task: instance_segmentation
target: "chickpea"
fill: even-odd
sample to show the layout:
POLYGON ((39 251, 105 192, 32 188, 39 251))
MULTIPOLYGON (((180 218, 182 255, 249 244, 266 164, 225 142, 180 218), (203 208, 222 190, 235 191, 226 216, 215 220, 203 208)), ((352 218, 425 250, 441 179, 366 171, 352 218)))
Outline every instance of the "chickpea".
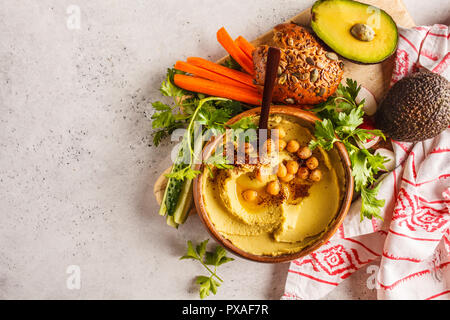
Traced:
POLYGON ((269 195, 274 195, 274 196, 279 194, 280 190, 280 186, 278 182, 279 181, 272 181, 270 182, 269 182, 266 188, 267 193, 271 194, 269 195))
POLYGON ((287 145, 286 148, 289 152, 294 153, 298 151, 296 150, 298 150, 300 146, 298 141, 294 140, 290 140, 287 145))
POLYGON ((290 160, 291 161, 287 161, 286 165, 287 171, 289 174, 296 174, 299 168, 299 165, 297 161, 290 160))
POLYGON ((287 183, 294 179, 295 176, 292 174, 286 174, 284 177, 280 178, 280 180, 286 183, 287 183))
POLYGON ((278 130, 278 135, 279 139, 283 139, 286 135, 286 132, 282 126, 278 126, 274 128, 278 130))
POLYGON ((309 177, 312 181, 316 182, 320 181, 322 177, 322 172, 318 169, 314 169, 316 170, 313 170, 309 176, 309 177))
POLYGON ((300 167, 297 173, 297 176, 301 179, 305 180, 308 179, 309 175, 309 171, 308 168, 304 167, 300 167))
POLYGON ((287 143, 283 140, 279 140, 279 151, 283 151, 286 147, 287 143))
POLYGON ((280 163, 278 167, 277 174, 278 177, 281 178, 285 177, 287 175, 288 171, 286 167, 283 163, 280 163))
POLYGON ((255 175, 256 179, 261 182, 264 182, 267 178, 269 175, 269 173, 267 169, 262 167, 260 167, 256 170, 255 175))
POLYGON ((247 189, 249 190, 245 190, 242 194, 243 198, 247 201, 255 201, 257 198, 258 194, 255 190, 247 189))
POLYGON ((297 153, 297 154, 299 158, 304 160, 310 158, 312 155, 312 151, 306 146, 301 148, 300 148, 297 153))
POLYGON ((313 170, 317 168, 319 164, 318 159, 315 157, 313 156, 309 158, 306 162, 307 167, 311 170, 313 170))

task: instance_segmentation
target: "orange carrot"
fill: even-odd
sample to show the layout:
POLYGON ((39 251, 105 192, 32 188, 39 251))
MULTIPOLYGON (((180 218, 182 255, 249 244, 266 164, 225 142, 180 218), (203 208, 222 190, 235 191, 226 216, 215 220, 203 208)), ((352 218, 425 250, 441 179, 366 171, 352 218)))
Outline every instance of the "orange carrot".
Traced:
POLYGON ((226 30, 223 27, 217 31, 217 39, 224 48, 236 61, 244 70, 250 74, 254 74, 253 66, 253 62, 236 44, 232 39, 226 30))
POLYGON ((241 36, 239 36, 235 41, 235 42, 244 53, 253 61, 253 58, 252 53, 255 49, 255 47, 249 42, 244 38, 241 36))
POLYGON ((201 68, 206 69, 232 79, 248 85, 252 87, 256 88, 253 82, 253 77, 246 73, 231 69, 199 57, 187 57, 187 62, 193 65, 201 68))
POLYGON ((186 62, 181 61, 177 61, 175 65, 175 69, 183 71, 197 76, 203 78, 211 80, 220 83, 222 83, 249 89, 252 88, 248 85, 214 72, 196 66, 186 62))
POLYGON ((200 78, 193 77, 185 75, 177 74, 174 77, 174 83, 178 86, 186 90, 230 99, 239 101, 253 105, 260 105, 262 100, 261 95, 255 90, 250 89, 246 89, 212 81, 200 78))

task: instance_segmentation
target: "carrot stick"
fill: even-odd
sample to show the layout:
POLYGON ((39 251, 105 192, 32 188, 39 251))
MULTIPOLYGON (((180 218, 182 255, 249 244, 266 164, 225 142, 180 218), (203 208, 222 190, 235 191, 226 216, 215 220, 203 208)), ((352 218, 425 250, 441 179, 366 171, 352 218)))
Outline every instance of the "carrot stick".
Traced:
POLYGON ((253 77, 246 73, 231 69, 199 57, 188 57, 187 62, 193 65, 222 75, 250 86, 256 88, 253 82, 253 77))
POLYGON ((246 88, 248 89, 253 88, 248 85, 214 72, 196 66, 186 62, 181 61, 177 61, 175 65, 175 69, 183 71, 197 76, 203 78, 211 80, 216 82, 221 83, 232 85, 238 87, 246 88))
POLYGON ((223 27, 217 31, 217 39, 224 48, 238 63, 244 70, 250 74, 254 74, 253 66, 253 62, 236 44, 232 39, 226 30, 223 27))
POLYGON ((255 49, 255 47, 249 42, 244 38, 241 36, 239 36, 235 41, 235 42, 244 53, 253 61, 253 58, 252 53, 255 49))
POLYGON ((253 105, 260 105, 262 98, 260 94, 255 90, 246 89, 216 82, 200 78, 193 77, 185 75, 177 74, 174 77, 174 83, 178 86, 186 90, 197 92, 209 95, 221 97, 239 101, 253 105))

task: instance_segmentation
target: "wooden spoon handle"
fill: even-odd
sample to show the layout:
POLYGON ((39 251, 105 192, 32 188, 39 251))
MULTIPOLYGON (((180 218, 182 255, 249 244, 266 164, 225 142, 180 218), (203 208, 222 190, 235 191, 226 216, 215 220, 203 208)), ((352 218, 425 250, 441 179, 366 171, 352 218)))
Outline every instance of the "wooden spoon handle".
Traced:
POLYGON ((267 57, 264 86, 259 124, 259 129, 268 129, 268 122, 270 107, 272 101, 273 91, 277 75, 280 58, 280 49, 273 47, 269 47, 267 57))

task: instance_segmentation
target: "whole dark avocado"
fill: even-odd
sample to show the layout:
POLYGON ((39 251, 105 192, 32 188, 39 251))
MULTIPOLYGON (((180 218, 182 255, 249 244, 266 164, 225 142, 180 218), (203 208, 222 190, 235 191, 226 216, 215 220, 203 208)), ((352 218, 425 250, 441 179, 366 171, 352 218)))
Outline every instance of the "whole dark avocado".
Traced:
POLYGON ((450 84, 448 80, 438 74, 427 71, 421 71, 403 78, 393 85, 384 98, 375 116, 376 126, 392 138, 396 140, 410 142, 426 140, 434 137, 450 126, 450 84))

